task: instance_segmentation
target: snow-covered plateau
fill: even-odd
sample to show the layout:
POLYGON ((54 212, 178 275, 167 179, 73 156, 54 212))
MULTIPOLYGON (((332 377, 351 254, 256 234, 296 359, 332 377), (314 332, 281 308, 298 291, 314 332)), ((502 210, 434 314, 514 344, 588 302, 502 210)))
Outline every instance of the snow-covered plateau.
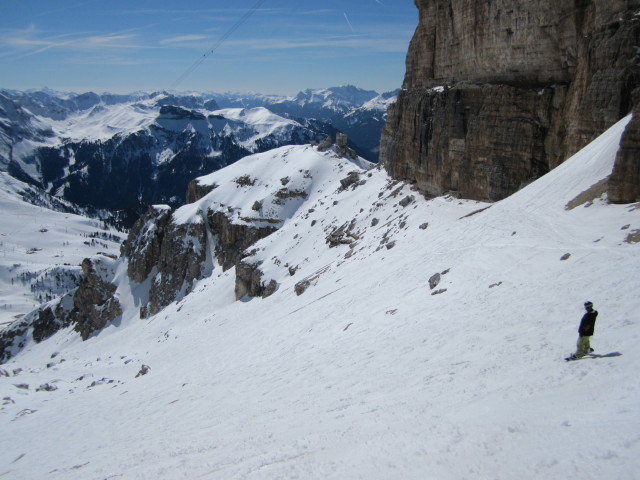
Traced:
POLYGON ((209 251, 210 273, 195 283, 190 293, 143 321, 138 314, 144 285, 133 284, 126 275, 126 260, 117 260, 115 283, 123 313, 120 319, 85 341, 69 327, 38 344, 30 343, 0 369, 0 479, 178 479, 437 479, 637 479, 640 468, 640 358, 634 354, 640 341, 640 204, 611 205, 597 185, 610 174, 628 116, 562 165, 505 200, 487 204, 446 196, 427 200, 405 184, 391 180, 385 171, 308 146, 290 146, 247 157, 199 181, 217 187, 204 197, 173 212, 173 222, 197 222, 205 208, 224 208, 244 222, 250 216, 273 219, 281 228, 252 247, 249 258, 279 287, 270 297, 236 299, 234 267, 223 272, 209 251), (563 361, 574 349, 585 300, 592 301, 599 313, 592 344, 596 354, 574 362, 563 361), (284 199, 268 195, 284 187, 298 194, 284 199))

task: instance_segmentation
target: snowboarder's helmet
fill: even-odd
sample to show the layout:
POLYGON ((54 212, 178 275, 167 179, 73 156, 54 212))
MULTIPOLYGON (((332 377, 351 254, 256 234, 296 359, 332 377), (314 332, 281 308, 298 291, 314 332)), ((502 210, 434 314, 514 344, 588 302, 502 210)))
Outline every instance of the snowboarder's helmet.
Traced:
POLYGON ((585 308, 588 309, 592 308, 593 307, 593 303, 589 301, 588 301, 584 303, 585 308))

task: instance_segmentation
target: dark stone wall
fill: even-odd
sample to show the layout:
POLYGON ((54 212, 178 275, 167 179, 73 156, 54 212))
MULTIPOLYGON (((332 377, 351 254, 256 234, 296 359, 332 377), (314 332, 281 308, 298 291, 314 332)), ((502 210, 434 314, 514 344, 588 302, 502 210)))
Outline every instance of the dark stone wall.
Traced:
POLYGON ((488 201, 504 198, 564 161, 633 109, 632 91, 640 84, 640 64, 637 47, 640 43, 640 0, 616 1, 562 1, 514 2, 510 0, 471 2, 464 0, 416 0, 420 19, 407 56, 405 80, 396 104, 390 108, 381 140, 381 161, 393 177, 414 183, 425 195, 438 195, 452 190, 467 198, 488 201))

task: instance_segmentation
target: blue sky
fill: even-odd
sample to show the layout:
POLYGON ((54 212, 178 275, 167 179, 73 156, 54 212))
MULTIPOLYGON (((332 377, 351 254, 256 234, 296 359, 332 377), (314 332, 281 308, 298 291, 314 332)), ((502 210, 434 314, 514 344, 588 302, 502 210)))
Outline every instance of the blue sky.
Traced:
POLYGON ((325 0, 318 2, 299 0, 170 1, 166 0, 23 0, 19 2, 0 0, 2 4, 0 19, 0 88, 27 89, 47 87, 59 90, 81 92, 89 91, 122 93, 140 90, 160 90, 174 88, 179 91, 250 92, 292 94, 307 88, 319 88, 350 84, 381 92, 400 88, 404 76, 406 51, 417 22, 417 10, 412 0, 325 0))

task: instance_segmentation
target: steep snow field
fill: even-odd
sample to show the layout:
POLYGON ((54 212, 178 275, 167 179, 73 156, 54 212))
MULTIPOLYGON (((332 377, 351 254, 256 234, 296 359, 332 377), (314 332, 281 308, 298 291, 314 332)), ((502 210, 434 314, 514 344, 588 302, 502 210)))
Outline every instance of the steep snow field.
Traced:
POLYGON ((104 252, 110 255, 119 255, 119 245, 125 234, 105 228, 102 222, 73 214, 57 212, 22 201, 21 194, 30 193, 31 187, 11 177, 4 172, 0 172, 0 329, 20 315, 26 314, 48 299, 69 291, 81 275, 80 263, 85 258, 104 252))
MULTIPOLYGON (((261 260, 266 280, 275 279, 281 286, 271 298, 234 300, 234 272, 216 269, 186 297, 147 320, 139 320, 121 275, 120 294, 126 310, 124 320, 85 342, 67 330, 38 345, 31 345, 3 367, 9 376, 0 377, 1 411, 0 478, 23 479, 440 479, 636 479, 640 470, 640 361, 636 351, 640 340, 639 251, 640 205, 609 205, 594 186, 609 174, 627 118, 563 165, 506 200, 491 205, 445 197, 426 200, 405 185, 391 181, 380 168, 360 174, 363 184, 340 189, 349 169, 335 170, 332 186, 318 179, 303 205, 285 215, 282 229, 256 244, 255 260, 261 260), (583 301, 591 299, 600 313, 592 345, 599 355, 567 364, 562 358, 574 350, 583 301), (353 243, 330 248, 325 239, 343 225, 353 243), (441 281, 432 288, 428 281, 438 272, 441 281), (296 296, 295 285, 305 283, 306 291, 296 296), (135 378, 145 364, 149 373, 135 378)), ((284 157, 268 153, 246 158, 232 167, 257 176, 261 162, 272 162, 278 176, 284 157)), ((290 189, 306 178, 294 176, 297 157, 310 161, 310 147, 287 147, 292 170, 290 189)), ((175 217, 188 219, 194 206, 184 206, 175 217)), ((223 170, 206 181, 219 182, 227 173, 223 170)), ((328 156, 317 155, 316 162, 332 162, 328 156)), ((215 190, 201 202, 213 201, 215 190)))

